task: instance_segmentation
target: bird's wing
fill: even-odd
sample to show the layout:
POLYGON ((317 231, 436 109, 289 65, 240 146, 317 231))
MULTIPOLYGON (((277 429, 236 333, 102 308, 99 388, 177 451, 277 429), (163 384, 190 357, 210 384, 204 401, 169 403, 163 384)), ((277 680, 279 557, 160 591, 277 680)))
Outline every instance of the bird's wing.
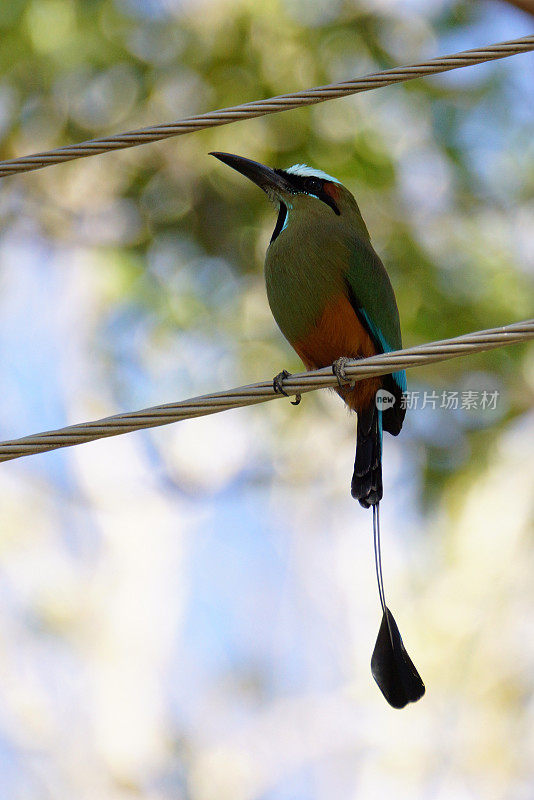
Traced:
MULTIPOLYGON (((370 335, 378 352, 388 352, 402 348, 402 342, 398 310, 394 292, 389 277, 383 264, 369 242, 358 238, 354 243, 348 270, 345 276, 345 282, 349 299, 358 317, 370 335)), ((395 435, 400 431, 405 412, 401 407, 400 400, 407 387, 405 371, 398 371, 385 378, 385 387, 393 393, 396 399, 394 413, 384 415, 384 428, 395 435)))

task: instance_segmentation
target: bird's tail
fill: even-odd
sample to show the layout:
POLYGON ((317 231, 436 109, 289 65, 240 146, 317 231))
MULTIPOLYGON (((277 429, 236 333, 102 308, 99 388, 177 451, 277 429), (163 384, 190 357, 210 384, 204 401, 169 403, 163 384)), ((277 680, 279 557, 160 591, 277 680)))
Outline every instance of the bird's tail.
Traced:
POLYGON ((351 486, 352 497, 358 500, 361 506, 365 508, 376 505, 381 500, 383 492, 382 483, 382 410, 377 408, 375 402, 367 411, 358 412, 357 425, 357 444, 353 476, 351 486))

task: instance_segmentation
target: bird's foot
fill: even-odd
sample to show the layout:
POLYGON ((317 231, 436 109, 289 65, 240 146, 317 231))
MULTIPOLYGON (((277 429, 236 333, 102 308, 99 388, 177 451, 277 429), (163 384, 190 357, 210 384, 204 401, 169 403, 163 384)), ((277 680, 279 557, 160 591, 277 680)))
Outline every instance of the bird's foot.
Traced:
MULTIPOLYGON (((273 389, 275 393, 281 394, 287 397, 291 397, 290 396, 283 387, 283 381, 292 375, 286 370, 283 370, 275 376, 273 380, 273 389)), ((294 401, 290 401, 292 405, 296 405, 300 404, 301 400, 301 395, 297 394, 294 401)))
POLYGON ((355 382, 348 377, 346 373, 346 365, 352 360, 349 358, 344 356, 337 359, 332 365, 332 372, 336 377, 340 388, 354 388, 355 382))

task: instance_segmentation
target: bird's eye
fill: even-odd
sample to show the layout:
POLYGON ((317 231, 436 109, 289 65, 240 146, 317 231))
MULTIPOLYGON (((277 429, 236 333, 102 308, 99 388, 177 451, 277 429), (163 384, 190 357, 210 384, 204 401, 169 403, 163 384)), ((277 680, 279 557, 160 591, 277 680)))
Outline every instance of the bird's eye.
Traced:
POLYGON ((322 187, 322 183, 319 179, 315 178, 309 178, 307 184, 307 188, 308 192, 312 193, 316 193, 320 191, 322 187))

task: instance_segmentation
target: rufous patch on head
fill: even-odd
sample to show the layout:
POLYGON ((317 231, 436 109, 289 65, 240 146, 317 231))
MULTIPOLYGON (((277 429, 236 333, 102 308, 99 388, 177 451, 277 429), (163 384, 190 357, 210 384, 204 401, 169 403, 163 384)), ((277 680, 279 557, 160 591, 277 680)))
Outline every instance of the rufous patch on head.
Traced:
POLYGON ((340 188, 338 184, 330 181, 325 181, 323 185, 323 191, 328 195, 336 202, 339 200, 340 194, 340 188))

